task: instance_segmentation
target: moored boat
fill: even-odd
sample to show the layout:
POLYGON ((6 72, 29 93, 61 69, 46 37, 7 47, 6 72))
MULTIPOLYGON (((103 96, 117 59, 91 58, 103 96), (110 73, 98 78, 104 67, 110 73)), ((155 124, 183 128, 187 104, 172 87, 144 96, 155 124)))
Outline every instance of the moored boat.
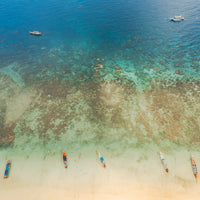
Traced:
POLYGON ((29 31, 29 32, 31 35, 40 36, 42 35, 41 32, 37 31, 29 31))
POLYGON ((8 160, 6 166, 4 176, 4 178, 8 178, 10 171, 11 166, 11 162, 12 161, 8 160))
POLYGON ((67 155, 64 151, 63 149, 63 159, 64 167, 67 168, 68 166, 67 159, 67 155))
POLYGON ((164 167, 166 172, 168 172, 168 168, 166 162, 165 164, 165 159, 161 151, 160 154, 161 161, 164 167))
POLYGON ((192 156, 191 160, 192 164, 193 173, 196 179, 198 178, 198 173, 196 163, 193 156, 192 156))
POLYGON ((170 20, 175 22, 179 22, 185 19, 184 18, 183 16, 173 16, 175 17, 171 17, 170 20))
POLYGON ((103 157, 100 152, 97 152, 98 154, 99 159, 103 167, 106 168, 106 165, 103 157))

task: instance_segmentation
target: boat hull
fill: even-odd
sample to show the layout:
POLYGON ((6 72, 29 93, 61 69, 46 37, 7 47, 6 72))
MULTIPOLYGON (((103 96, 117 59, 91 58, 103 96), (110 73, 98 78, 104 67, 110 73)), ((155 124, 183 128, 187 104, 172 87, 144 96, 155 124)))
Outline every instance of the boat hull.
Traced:
POLYGON ((198 173, 196 163, 193 157, 192 156, 191 162, 192 160, 192 165, 193 173, 196 179, 198 178, 198 173))
POLYGON ((41 32, 33 32, 35 31, 31 32, 32 31, 28 32, 32 35, 37 36, 41 36, 42 35, 41 32))
POLYGON ((174 16, 176 17, 171 17, 170 20, 174 22, 179 22, 184 20, 184 17, 180 16, 174 16))
POLYGON ((63 155, 62 156, 64 167, 67 168, 68 166, 67 160, 67 156, 65 152, 64 151, 63 149, 63 155))
POLYGON ((12 161, 8 160, 6 166, 4 174, 4 178, 8 178, 10 173, 11 163, 11 162, 12 161))
POLYGON ((169 171, 166 163, 165 164, 165 159, 162 153, 160 151, 160 156, 162 164, 166 172, 168 172, 169 171))

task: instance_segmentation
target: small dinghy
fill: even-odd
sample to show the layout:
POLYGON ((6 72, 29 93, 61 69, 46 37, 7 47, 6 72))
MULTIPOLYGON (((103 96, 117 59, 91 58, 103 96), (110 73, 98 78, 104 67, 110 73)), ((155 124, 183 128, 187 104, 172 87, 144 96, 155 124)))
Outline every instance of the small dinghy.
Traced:
POLYGON ((168 168, 165 162, 165 159, 161 151, 160 154, 161 161, 164 167, 166 172, 168 172, 168 168))
POLYGON ((4 178, 8 178, 10 171, 11 166, 11 162, 12 161, 8 160, 6 166, 4 176, 4 178))
POLYGON ((193 156, 192 156, 191 160, 192 164, 193 173, 197 181, 198 175, 198 173, 196 163, 193 156))
POLYGON ((173 16, 175 17, 171 17, 170 20, 170 21, 179 22, 185 19, 183 18, 185 17, 179 16, 173 16))
POLYGON ((31 35, 40 36, 42 35, 41 32, 37 31, 29 31, 29 32, 31 35))

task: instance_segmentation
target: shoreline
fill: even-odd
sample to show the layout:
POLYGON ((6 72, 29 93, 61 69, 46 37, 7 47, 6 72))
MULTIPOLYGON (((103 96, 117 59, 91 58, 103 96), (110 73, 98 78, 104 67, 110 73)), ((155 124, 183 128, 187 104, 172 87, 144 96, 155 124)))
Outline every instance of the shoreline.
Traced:
MULTIPOLYGON (((150 152, 146 152, 148 158, 144 158, 139 161, 136 155, 140 157, 144 156, 145 152, 137 149, 133 153, 127 152, 119 156, 114 156, 108 152, 104 152, 105 161, 107 165, 106 170, 102 167, 98 159, 94 153, 87 157, 90 148, 86 151, 82 152, 82 156, 78 156, 78 152, 76 153, 68 154, 69 163, 69 167, 65 169, 61 159, 56 156, 49 156, 45 159, 34 154, 30 154, 29 158, 24 158, 20 155, 13 158, 12 166, 9 179, 5 179, 1 178, 0 184, 1 198, 8 200, 14 199, 19 200, 27 199, 27 195, 31 195, 29 199, 37 200, 69 198, 72 199, 95 200, 104 199, 138 199, 142 200, 165 199, 175 200, 180 199, 195 199, 200 193, 199 188, 199 182, 196 183, 192 172, 191 164, 185 155, 189 156, 189 152, 182 151, 169 154, 165 154, 166 161, 169 168, 169 173, 165 172, 158 156, 150 152)), ((5 157, 0 153, 2 160, 5 157)), ((194 156, 199 152, 193 152, 194 156)), ((197 167, 200 165, 197 159, 197 167)), ((3 172, 2 164, 0 168, 3 172)))

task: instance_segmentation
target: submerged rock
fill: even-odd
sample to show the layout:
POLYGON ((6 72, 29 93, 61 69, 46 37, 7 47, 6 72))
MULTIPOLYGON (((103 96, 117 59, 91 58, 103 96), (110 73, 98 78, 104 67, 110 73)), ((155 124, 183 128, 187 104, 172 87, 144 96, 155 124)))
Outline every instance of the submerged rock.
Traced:
POLYGON ((10 145, 13 141, 15 137, 14 129, 15 125, 16 124, 12 124, 12 125, 5 127, 1 130, 0 139, 0 147, 2 147, 10 145))
POLYGON ((184 74, 182 70, 178 70, 177 69, 176 74, 183 75, 184 74))

